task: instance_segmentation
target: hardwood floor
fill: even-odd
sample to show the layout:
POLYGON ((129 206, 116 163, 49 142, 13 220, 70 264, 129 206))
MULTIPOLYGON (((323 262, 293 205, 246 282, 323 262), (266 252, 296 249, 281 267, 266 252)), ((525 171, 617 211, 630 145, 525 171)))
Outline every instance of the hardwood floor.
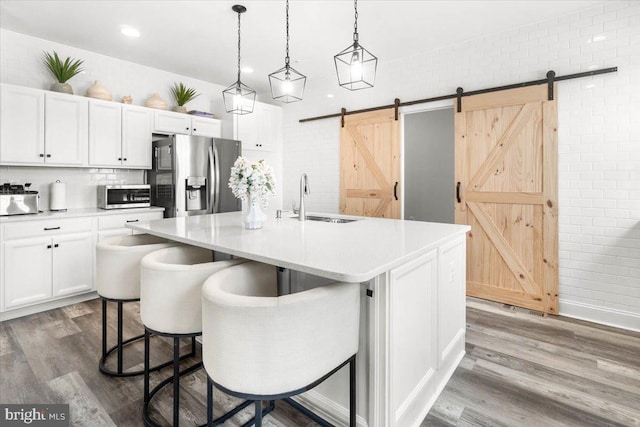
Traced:
MULTIPOLYGON (((640 426, 640 334, 561 317, 544 317, 469 298, 467 313, 467 354, 421 426, 640 426)), ((141 426, 142 378, 109 378, 99 373, 97 365, 100 354, 101 319, 99 299, 0 323, 0 402, 5 403, 71 403, 72 426, 141 426)), ((205 373, 200 371, 183 378, 181 426, 193 426, 205 422, 205 373)), ((266 426, 310 426, 315 424, 285 404, 279 404, 274 412, 264 420, 266 426)), ((158 394, 152 416, 167 426, 171 417, 171 386, 158 394)), ((137 304, 125 304, 125 337, 141 332, 137 304)), ((170 342, 155 337, 152 347, 152 363, 171 359, 170 342)), ((139 343, 129 347, 125 357, 125 367, 141 366, 144 345, 139 343)), ((217 392, 215 407, 217 413, 232 408, 238 401, 217 392)), ((240 425, 252 416, 252 409, 247 409, 228 422, 229 427, 240 425)), ((170 370, 166 369, 152 376, 152 383, 169 375, 170 370)), ((115 339, 114 322, 110 322, 110 339, 115 339)), ((115 319, 115 304, 110 304, 110 319, 115 319)))

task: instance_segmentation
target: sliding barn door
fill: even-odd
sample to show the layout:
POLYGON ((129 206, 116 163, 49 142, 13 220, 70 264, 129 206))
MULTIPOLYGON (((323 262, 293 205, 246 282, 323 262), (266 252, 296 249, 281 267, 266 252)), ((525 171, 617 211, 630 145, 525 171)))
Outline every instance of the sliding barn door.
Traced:
POLYGON ((345 125, 341 129, 340 213, 352 215, 400 219, 400 146, 399 123, 395 118, 394 109, 371 112, 345 116, 345 125))
POLYGON ((557 116, 556 101, 548 101, 546 84, 461 98, 463 111, 455 113, 455 172, 459 195, 455 208, 456 223, 470 225, 472 229, 467 238, 467 294, 473 296, 554 314, 558 314, 557 147, 557 116))

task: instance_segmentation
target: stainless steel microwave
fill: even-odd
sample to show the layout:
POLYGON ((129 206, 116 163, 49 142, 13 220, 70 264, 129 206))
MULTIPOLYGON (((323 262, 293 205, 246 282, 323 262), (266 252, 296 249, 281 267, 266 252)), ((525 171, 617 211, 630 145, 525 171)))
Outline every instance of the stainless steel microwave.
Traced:
POLYGON ((149 184, 140 184, 138 185, 102 185, 98 187, 98 207, 104 209, 117 209, 130 208, 151 207, 151 190, 149 184))

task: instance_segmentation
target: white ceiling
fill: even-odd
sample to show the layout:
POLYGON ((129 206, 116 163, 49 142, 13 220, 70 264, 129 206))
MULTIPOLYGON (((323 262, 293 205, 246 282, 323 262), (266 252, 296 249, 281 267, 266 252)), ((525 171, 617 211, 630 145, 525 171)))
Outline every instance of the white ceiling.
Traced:
MULTIPOLYGON (((284 0, 193 1, 33 0, 0 0, 0 27, 17 32, 223 85, 229 85, 236 80, 237 16, 230 7, 238 2, 249 9, 242 17, 242 64, 256 70, 253 74, 243 74, 243 82, 260 92, 268 91, 267 75, 284 65, 285 24, 284 19, 284 0), (141 38, 129 39, 120 34, 121 25, 130 25, 140 30, 141 38)), ((598 1, 532 0, 472 1, 402 1, 362 0, 358 3, 360 43, 383 62, 446 46, 466 40, 542 21, 602 2, 598 1)), ((290 0, 290 25, 292 66, 310 78, 319 78, 334 73, 333 56, 352 42, 353 24, 353 2, 349 0, 322 1, 290 0)))

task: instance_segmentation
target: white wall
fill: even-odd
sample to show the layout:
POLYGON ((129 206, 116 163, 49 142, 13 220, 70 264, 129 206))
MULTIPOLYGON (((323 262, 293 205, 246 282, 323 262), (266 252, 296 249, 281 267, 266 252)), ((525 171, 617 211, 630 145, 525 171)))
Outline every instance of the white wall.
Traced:
MULTIPOLYGON (((297 185, 301 172, 309 173, 312 192, 308 199, 308 209, 317 211, 337 212, 339 203, 339 119, 330 119, 299 124, 298 119, 340 112, 341 106, 351 110, 392 103, 396 97, 404 101, 454 93, 458 85, 468 91, 541 78, 551 69, 560 75, 613 66, 620 67, 617 73, 558 83, 559 95, 560 313, 640 330, 640 1, 607 1, 574 14, 465 42, 397 61, 379 62, 377 82, 373 89, 351 92, 338 87, 335 76, 309 81, 304 101, 285 107, 284 149, 284 207, 298 199, 297 185), (595 36, 605 36, 604 40, 598 42, 595 36)), ((361 34, 362 44, 375 53, 375 47, 366 44, 366 34, 361 34)))

